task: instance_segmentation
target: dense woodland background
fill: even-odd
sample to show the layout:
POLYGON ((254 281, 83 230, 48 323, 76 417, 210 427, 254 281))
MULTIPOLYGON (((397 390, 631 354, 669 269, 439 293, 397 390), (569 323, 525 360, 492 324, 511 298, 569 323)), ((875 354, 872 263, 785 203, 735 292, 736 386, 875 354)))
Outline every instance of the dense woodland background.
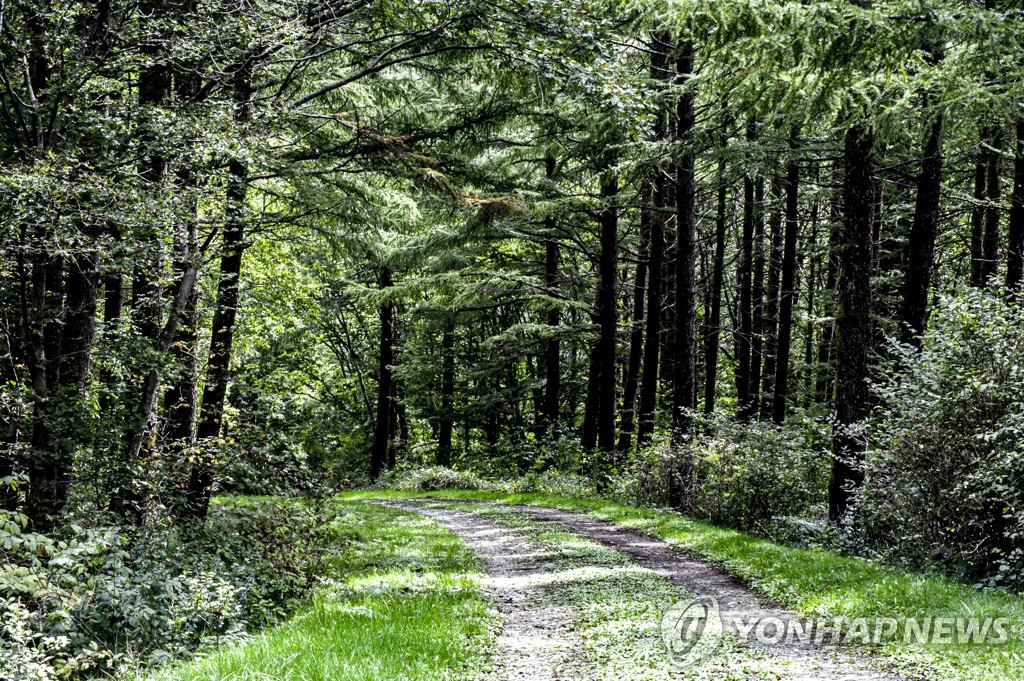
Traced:
POLYGON ((613 2, 582 0, 94 0, 10 0, 0 6, 0 355, 0 505, 12 608, 51 607, 34 592, 24 553, 121 550, 126 571, 141 560, 140 542, 207 519, 212 492, 312 492, 356 486, 430 464, 538 485, 571 486, 661 505, 789 541, 828 540, 854 552, 939 567, 983 585, 1018 587, 1024 577, 1024 330, 1019 303, 1024 234, 1024 4, 1007 1, 613 2))

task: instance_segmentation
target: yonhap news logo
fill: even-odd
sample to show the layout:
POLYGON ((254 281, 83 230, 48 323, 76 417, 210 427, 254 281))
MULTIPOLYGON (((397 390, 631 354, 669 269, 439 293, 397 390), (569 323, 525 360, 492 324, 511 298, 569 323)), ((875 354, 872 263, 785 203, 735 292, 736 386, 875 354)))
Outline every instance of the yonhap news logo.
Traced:
POLYGON ((1009 620, 1005 617, 978 617, 934 616, 911 618, 879 617, 872 618, 800 617, 795 615, 767 616, 761 614, 721 613, 717 601, 710 597, 699 597, 690 601, 675 603, 663 612, 661 634, 669 657, 674 664, 681 666, 693 666, 710 657, 719 647, 725 634, 736 635, 739 640, 762 647, 788 646, 793 647, 879 644, 890 641, 900 641, 908 645, 998 645, 1007 643, 1009 620))
POLYGON ((700 597, 686 603, 680 602, 669 607, 663 614, 661 626, 662 637, 671 661, 680 666, 691 666, 700 662, 715 652, 720 644, 724 629, 717 601, 710 597, 700 597))

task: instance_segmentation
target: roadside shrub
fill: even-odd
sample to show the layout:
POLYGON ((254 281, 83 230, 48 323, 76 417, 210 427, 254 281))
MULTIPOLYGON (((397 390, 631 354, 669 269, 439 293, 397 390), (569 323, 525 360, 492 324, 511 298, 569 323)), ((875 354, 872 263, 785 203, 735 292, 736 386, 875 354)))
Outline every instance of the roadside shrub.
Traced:
POLYGON ((1009 303, 1002 294, 971 289, 942 299, 936 307, 920 352, 896 346, 902 369, 874 386, 880 404, 874 415, 873 439, 864 466, 866 481, 856 498, 856 528, 873 548, 893 559, 919 564, 938 563, 959 576, 982 584, 1024 588, 1024 320, 1019 305, 1009 303))
POLYGON ((597 492, 592 480, 583 476, 554 470, 548 470, 542 473, 530 473, 515 479, 500 483, 501 490, 510 493, 540 493, 573 497, 581 497, 594 496, 597 492))
POLYGON ((702 418, 693 441, 679 448, 664 446, 650 450, 633 464, 626 484, 618 486, 618 494, 632 502, 674 507, 690 515, 735 528, 766 534, 775 516, 822 516, 828 472, 828 432, 817 421, 794 417, 784 426, 767 423, 739 423, 726 417, 702 418))
POLYGON ((70 526, 57 538, 26 531, 27 519, 13 512, 0 513, 0 678, 49 680, 101 673, 115 676, 133 672, 140 667, 188 655, 208 642, 225 642, 279 620, 315 582, 327 543, 322 515, 315 505, 242 499, 237 505, 213 504, 204 530, 183 532, 164 522, 129 531, 122 528, 70 526))
POLYGON ((378 482, 378 486, 400 490, 425 492, 443 489, 478 490, 488 489, 488 484, 476 475, 470 472, 460 471, 444 467, 431 467, 422 469, 406 471, 400 471, 382 476, 378 482))

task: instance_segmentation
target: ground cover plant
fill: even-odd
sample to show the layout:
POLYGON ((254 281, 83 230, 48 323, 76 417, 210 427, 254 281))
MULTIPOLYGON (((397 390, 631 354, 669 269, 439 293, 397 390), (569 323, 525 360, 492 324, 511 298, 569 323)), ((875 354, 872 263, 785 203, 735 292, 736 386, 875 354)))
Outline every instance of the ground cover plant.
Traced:
POLYGON ((481 595, 477 560, 454 535, 412 513, 363 504, 332 503, 327 532, 341 546, 325 563, 316 595, 286 623, 211 653, 194 662, 176 666, 146 677, 155 681, 280 679, 369 680, 467 679, 487 663, 488 645, 495 625, 486 599, 481 595))

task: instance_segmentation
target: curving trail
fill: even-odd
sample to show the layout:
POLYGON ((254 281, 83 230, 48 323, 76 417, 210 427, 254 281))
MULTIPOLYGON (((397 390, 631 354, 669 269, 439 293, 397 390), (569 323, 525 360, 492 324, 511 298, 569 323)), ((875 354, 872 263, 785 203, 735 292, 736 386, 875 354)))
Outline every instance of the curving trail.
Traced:
MULTIPOLYGON (((553 603, 549 593, 560 588, 553 554, 514 529, 485 516, 428 499, 386 504, 424 514, 458 535, 478 554, 488 575, 487 586, 502 614, 503 628, 496 644, 494 671, 489 678, 500 680, 537 681, 592 678, 597 673, 589 670, 573 623, 578 614, 570 607, 553 603)), ((710 565, 683 554, 662 541, 585 515, 535 506, 502 506, 476 502, 470 506, 481 508, 512 508, 553 529, 587 538, 624 554, 639 568, 656 574, 679 588, 679 600, 708 595, 718 601, 724 619, 761 617, 793 618, 796 614, 760 597, 742 583, 710 565)), ((897 681, 897 678, 869 666, 864 658, 834 648, 784 642, 773 645, 742 642, 765 660, 767 675, 736 677, 803 681, 897 681)), ((672 674, 672 678, 689 678, 692 671, 684 669, 672 674)), ((666 654, 665 667, 672 665, 666 654)))

